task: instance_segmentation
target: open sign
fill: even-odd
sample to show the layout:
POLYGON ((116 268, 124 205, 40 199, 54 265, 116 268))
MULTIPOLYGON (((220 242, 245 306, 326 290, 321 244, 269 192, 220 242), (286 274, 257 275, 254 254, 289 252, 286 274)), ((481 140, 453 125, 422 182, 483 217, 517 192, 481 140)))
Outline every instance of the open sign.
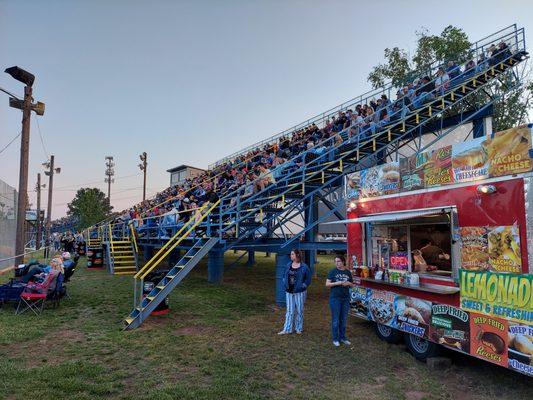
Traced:
POLYGON ((390 267, 393 269, 407 269, 409 261, 408 258, 407 252, 397 252, 390 256, 390 267))

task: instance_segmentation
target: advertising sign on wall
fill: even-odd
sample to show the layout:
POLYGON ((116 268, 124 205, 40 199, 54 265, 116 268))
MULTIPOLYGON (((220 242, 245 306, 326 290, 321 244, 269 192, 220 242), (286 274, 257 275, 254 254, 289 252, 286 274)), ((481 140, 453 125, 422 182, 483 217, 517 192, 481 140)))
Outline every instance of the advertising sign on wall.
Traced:
POLYGON ((371 298, 372 290, 360 286, 356 286, 350 290, 350 313, 356 316, 371 320, 371 318, 368 306, 369 299, 371 298))
POLYGON ((471 344, 471 349, 470 354, 476 357, 507 367, 508 363, 508 344, 507 334, 508 328, 506 320, 479 314, 471 313, 470 318, 471 344))
POLYGON ((519 228, 517 224, 512 226, 484 227, 461 227, 459 231, 461 238, 461 251, 462 269, 469 270, 503 272, 518 273, 522 272, 519 228))
POLYGON ((529 151, 531 148, 531 134, 529 126, 522 126, 495 133, 493 138, 485 141, 483 145, 487 152, 489 163, 489 172, 491 177, 501 176, 531 171, 532 167, 532 161, 529 155, 529 151))
POLYGON ((431 151, 429 161, 426 165, 424 172, 425 180, 425 186, 429 187, 445 185, 453 183, 452 160, 452 146, 448 146, 431 151))
POLYGON ((387 291, 373 290, 372 291, 368 304, 370 315, 373 321, 385 325, 395 327, 395 302, 397 296, 393 293, 387 291))
POLYGON ((435 342, 444 346, 466 353, 470 353, 470 314, 458 308, 449 305, 441 304, 432 304, 432 310, 430 332, 430 339, 435 342))
POLYGON ((398 296, 396 304, 396 327, 401 330, 419 337, 428 338, 429 336, 429 326, 431 319, 431 302, 407 296, 398 296))
POLYGON ((489 176, 489 168, 487 152, 483 146, 484 137, 465 142, 459 143, 454 145, 452 151, 452 158, 453 176, 454 182, 465 182, 488 178, 489 176))
POLYGON ((417 155, 413 155, 407 158, 400 159, 401 191, 410 191, 424 188, 424 176, 425 166, 428 162, 430 154, 428 153, 422 153, 417 155))
POLYGON ((522 325, 510 322, 509 321, 508 340, 508 359, 509 367, 522 373, 533 376, 533 326, 522 325))
POLYGON ((459 272, 460 282, 460 299, 461 309, 512 320, 528 325, 533 325, 533 275, 527 274, 516 274, 470 271, 461 269, 459 272))
POLYGON ((531 126, 523 126, 495 133, 492 138, 480 138, 440 148, 401 159, 397 162, 380 165, 360 171, 360 191, 353 192, 360 198, 375 197, 395 193, 445 185, 460 182, 467 182, 492 177, 496 177, 531 171, 533 167, 533 161, 528 153, 531 148, 531 126))

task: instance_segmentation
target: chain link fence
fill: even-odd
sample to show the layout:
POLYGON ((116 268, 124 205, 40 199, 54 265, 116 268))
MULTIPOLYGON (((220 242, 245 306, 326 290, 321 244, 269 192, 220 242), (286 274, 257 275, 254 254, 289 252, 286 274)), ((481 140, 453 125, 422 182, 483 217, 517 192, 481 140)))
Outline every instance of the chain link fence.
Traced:
MULTIPOLYGON (((0 260, 14 256, 15 252, 16 229, 17 191, 2 180, 0 180, 0 260)), ((13 265, 14 261, 13 259, 0 262, 0 270, 13 265)))

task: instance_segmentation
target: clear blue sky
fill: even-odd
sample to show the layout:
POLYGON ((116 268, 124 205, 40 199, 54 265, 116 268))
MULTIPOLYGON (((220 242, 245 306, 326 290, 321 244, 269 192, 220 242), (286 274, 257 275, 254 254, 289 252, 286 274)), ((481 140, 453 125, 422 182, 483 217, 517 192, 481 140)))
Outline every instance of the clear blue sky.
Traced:
MULTIPOLYGON (((55 155, 62 172, 56 177, 53 218, 61 217, 79 185, 104 188, 104 156, 115 156, 117 178, 139 173, 138 154, 145 150, 149 156, 148 192, 152 193, 168 185, 169 179, 166 169, 183 163, 203 167, 244 146, 272 135, 369 89, 366 77, 372 66, 382 61, 384 48, 396 46, 411 50, 415 47, 415 30, 425 26, 432 33, 440 33, 448 23, 462 28, 475 40, 513 23, 525 26, 528 39, 533 38, 533 2, 519 1, 364 1, 143 1, 95 0, 48 1, 0 0, 0 68, 18 65, 35 73, 34 97, 46 103, 46 114, 38 119, 47 152, 55 155)), ((116 180, 112 190, 112 204, 121 210, 141 199, 142 176, 137 175, 116 180)), ((0 148, 19 132, 21 113, 8 107, 7 96, 0 93, 0 148)), ((0 155, 0 178, 14 187, 18 186, 19 145, 18 141, 0 155)), ((32 123, 30 159, 30 187, 34 187, 37 173, 46 157, 34 116, 32 123)), ((22 94, 22 85, 0 72, 0 86, 22 94)))

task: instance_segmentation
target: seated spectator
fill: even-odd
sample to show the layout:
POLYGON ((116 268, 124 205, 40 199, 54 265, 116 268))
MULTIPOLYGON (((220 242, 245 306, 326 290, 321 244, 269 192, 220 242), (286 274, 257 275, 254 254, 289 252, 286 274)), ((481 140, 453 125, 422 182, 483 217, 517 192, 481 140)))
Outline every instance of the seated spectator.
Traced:
POLYGON ((415 98, 413 101, 413 105, 416 109, 420 107, 425 103, 435 99, 435 94, 433 93, 435 89, 435 83, 428 77, 430 76, 425 76, 421 81, 418 86, 419 86, 415 93, 415 98))
POLYGON ((455 79, 457 77, 461 74, 461 70, 459 66, 453 61, 449 61, 447 67, 446 72, 451 80, 455 79))
POLYGON ((437 72, 435 80, 435 87, 439 94, 439 95, 443 95, 446 90, 448 90, 449 86, 449 82, 450 78, 447 73, 446 73, 442 67, 440 67, 437 72))

